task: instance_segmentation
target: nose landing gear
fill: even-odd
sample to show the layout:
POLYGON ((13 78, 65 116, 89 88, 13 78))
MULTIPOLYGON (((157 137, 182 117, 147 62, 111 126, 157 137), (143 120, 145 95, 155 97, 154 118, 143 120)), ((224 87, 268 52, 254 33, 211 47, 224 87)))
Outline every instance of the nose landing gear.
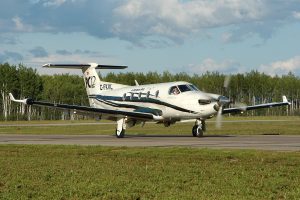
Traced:
POLYGON ((192 133, 194 137, 203 137, 203 135, 206 130, 206 125, 204 120, 199 120, 197 119, 195 123, 195 124, 192 129, 192 133))

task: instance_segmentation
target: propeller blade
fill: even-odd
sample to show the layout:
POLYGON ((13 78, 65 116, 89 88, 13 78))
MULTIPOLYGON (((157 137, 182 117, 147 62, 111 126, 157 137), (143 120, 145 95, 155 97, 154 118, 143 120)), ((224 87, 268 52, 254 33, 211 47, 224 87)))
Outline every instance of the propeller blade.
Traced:
POLYGON ((229 75, 225 76, 224 83, 224 88, 227 89, 230 83, 231 77, 232 76, 229 75))
POLYGON ((218 111, 216 119, 216 127, 217 129, 221 129, 222 125, 222 118, 223 120, 222 113, 223 107, 222 105, 218 111))

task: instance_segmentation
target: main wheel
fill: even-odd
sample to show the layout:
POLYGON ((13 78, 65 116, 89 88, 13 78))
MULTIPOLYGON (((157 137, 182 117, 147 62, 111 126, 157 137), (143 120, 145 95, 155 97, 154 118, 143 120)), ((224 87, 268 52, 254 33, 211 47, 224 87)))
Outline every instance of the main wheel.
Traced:
POLYGON ((117 138, 123 138, 125 135, 125 129, 123 129, 120 131, 117 130, 119 129, 116 129, 115 134, 117 138))
POLYGON ((203 137, 203 131, 201 125, 195 125, 194 127, 193 125, 192 133, 194 137, 203 137))

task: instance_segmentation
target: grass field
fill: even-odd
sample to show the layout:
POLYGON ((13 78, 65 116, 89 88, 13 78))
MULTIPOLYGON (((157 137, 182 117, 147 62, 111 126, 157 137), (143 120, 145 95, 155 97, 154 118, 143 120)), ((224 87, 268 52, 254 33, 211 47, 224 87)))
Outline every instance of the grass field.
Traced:
MULTIPOLYGON (((217 150, 186 148, 137 148, 86 146, 32 145, 0 145, 0 199, 300 199, 300 152, 281 152, 246 150, 217 150)), ((213 121, 207 122, 208 134, 300 134, 300 117, 275 117, 267 118, 263 117, 247 118, 231 117, 226 119, 221 130, 216 129, 213 121), (279 121, 242 121, 238 120, 281 120, 279 121)), ((30 122, 0 122, 0 134, 114 134, 115 125, 107 124, 77 125, 81 123, 91 123, 95 121, 34 121, 30 122), (17 124, 38 126, 7 126, 17 124), (78 124, 73 126, 67 125, 67 123, 78 124)), ((127 134, 179 134, 190 135, 192 123, 179 123, 167 128, 159 125, 149 123, 143 128, 139 126, 127 130, 127 134)))
POLYGON ((240 150, 215 150, 184 148, 123 148, 101 147, 57 146, 36 146, 0 145, 0 199, 300 199, 300 152, 271 152, 240 150))
MULTIPOLYGON (((291 135, 300 134, 300 117, 228 117, 224 119, 224 122, 221 130, 216 129, 214 121, 210 120, 207 121, 207 132, 204 134, 211 135, 216 135, 255 134, 287 134, 291 135), (266 121, 256 121, 258 120, 268 120, 266 121), (271 121, 273 120, 280 120, 278 121, 271 121)), ((33 121, 31 122, 0 122, 0 134, 72 134, 76 135, 81 134, 98 134, 107 135, 114 134, 116 124, 102 124, 78 125, 78 123, 92 123, 96 121, 33 121), (43 126, 16 126, 12 127, 4 125, 18 125, 16 124, 29 125, 34 125, 43 124, 43 126), (74 125, 58 126, 65 123, 74 125), (56 126, 50 125, 52 126, 46 124, 54 124, 59 124, 56 126)), ((148 134, 162 134, 185 135, 191 135, 191 131, 193 124, 192 122, 188 123, 177 123, 169 127, 165 127, 161 124, 147 123, 143 128, 139 125, 132 128, 127 129, 126 134, 133 134, 143 135, 148 134)))

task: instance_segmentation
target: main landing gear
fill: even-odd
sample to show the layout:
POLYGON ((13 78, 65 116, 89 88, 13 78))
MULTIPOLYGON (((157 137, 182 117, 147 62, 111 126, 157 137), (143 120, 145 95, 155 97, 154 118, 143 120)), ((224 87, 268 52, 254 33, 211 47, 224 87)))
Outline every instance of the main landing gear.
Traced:
POLYGON ((195 123, 195 124, 192 129, 192 133, 194 137, 203 137, 203 134, 206 130, 206 125, 204 120, 201 120, 197 119, 195 123))
MULTIPOLYGON (((206 127, 205 120, 196 119, 195 124, 192 129, 192 133, 194 137, 203 137, 204 132, 206 131, 206 127)), ((116 137, 119 138, 123 138, 125 136, 126 124, 126 118, 121 118, 117 120, 117 127, 115 133, 116 137)), ((130 125, 129 126, 130 128, 130 125)))
POLYGON ((117 138, 123 138, 125 135, 126 125, 125 118, 120 118, 122 119, 117 120, 117 128, 115 134, 117 138))

